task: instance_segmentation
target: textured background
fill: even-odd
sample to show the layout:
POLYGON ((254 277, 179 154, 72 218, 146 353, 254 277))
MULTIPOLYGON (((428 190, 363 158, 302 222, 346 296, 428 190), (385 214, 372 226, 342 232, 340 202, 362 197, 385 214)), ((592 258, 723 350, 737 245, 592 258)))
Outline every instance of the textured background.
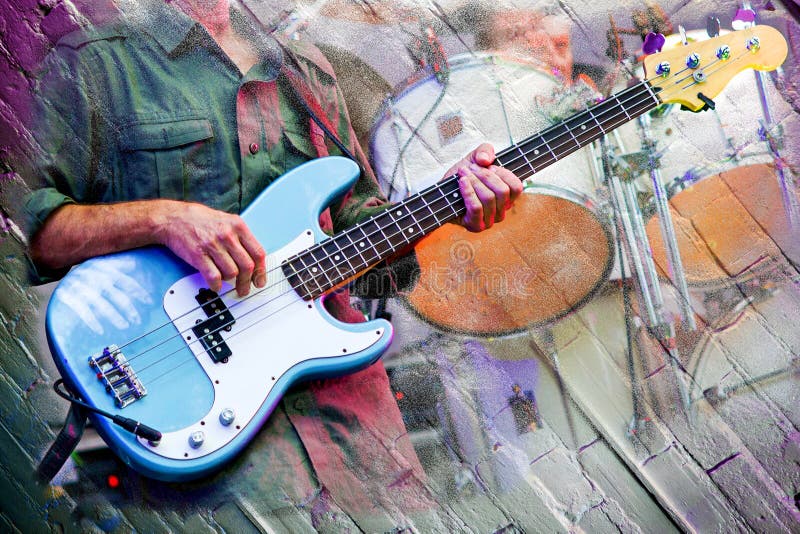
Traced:
MULTIPOLYGON (((548 328, 507 337, 477 339, 435 331, 396 301, 389 303, 399 335, 385 358, 400 407, 438 504, 430 510, 405 513, 389 510, 378 518, 335 513, 323 523, 312 522, 310 505, 281 495, 280 488, 264 491, 258 473, 268 473, 267 453, 253 446, 228 470, 201 483, 179 486, 145 481, 121 465, 95 441, 88 441, 66 471, 48 487, 34 482, 33 465, 48 445, 67 407, 48 387, 56 377, 41 330, 47 290, 26 285, 25 239, 14 222, 25 187, 16 172, 33 146, 25 128, 28 94, 37 66, 54 43, 72 28, 112 16, 110 3, 48 0, 0 0, 0 260, 0 513, 0 531, 190 532, 415 531, 517 532, 522 531, 658 532, 674 530, 775 532, 800 530, 800 403, 797 371, 739 388, 726 400, 711 403, 702 398, 702 388, 720 384, 729 387, 789 365, 800 349, 796 328, 800 313, 796 270, 786 267, 771 271, 769 283, 778 288, 735 313, 732 326, 711 325, 700 334, 679 337, 684 372, 676 373, 662 349, 639 330, 641 356, 632 367, 626 360, 622 296, 612 283, 584 307, 548 328), (690 383, 691 407, 681 406, 676 379, 690 383), (527 395, 522 408, 510 406, 514 383, 527 395), (110 473, 121 478, 118 488, 107 484, 110 473)), ((309 36, 321 44, 341 74, 359 132, 366 139, 385 94, 419 71, 414 42, 425 23, 435 27, 448 56, 479 48, 480 12, 462 2, 390 2, 343 0, 303 11, 309 36)), ((613 71, 605 39, 612 20, 621 28, 631 27, 631 12, 644 7, 640 2, 566 0, 548 5, 515 1, 492 6, 546 9, 569 22, 576 69, 595 75, 613 71)), ((800 71, 797 59, 800 27, 786 9, 800 10, 791 0, 756 4, 761 22, 782 30, 791 45, 781 84, 770 89, 783 135, 783 153, 792 171, 800 171, 800 71)), ((737 3, 697 0, 659 3, 675 27, 704 28, 707 15, 717 15, 728 28, 737 3)), ((638 36, 623 39, 629 53, 640 45, 638 36)), ((744 122, 732 128, 750 132, 758 126, 744 122)))

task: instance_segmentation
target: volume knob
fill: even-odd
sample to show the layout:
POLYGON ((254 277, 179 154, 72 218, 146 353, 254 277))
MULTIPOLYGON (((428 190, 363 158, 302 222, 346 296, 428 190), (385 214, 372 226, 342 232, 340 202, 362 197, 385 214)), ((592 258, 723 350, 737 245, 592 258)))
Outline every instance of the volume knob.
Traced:
POLYGON ((198 449, 203 445, 205 438, 204 432, 199 430, 191 433, 189 437, 189 445, 194 449, 198 449))
POLYGON ((232 424, 235 418, 235 414, 234 410, 230 408, 226 408, 220 412, 219 419, 220 423, 224 426, 228 426, 232 424))

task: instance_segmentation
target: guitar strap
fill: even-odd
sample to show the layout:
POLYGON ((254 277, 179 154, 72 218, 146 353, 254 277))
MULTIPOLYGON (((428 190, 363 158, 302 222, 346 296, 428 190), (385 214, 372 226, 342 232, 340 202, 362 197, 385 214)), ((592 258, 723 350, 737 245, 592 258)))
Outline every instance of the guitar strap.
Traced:
POLYGON ((361 161, 345 146, 334 132, 335 129, 330 122, 329 118, 322 108, 318 100, 308 86, 303 80, 301 75, 289 64, 290 59, 288 58, 283 63, 281 69, 281 73, 287 80, 294 93, 295 98, 322 132, 333 142, 343 155, 354 161, 359 167, 362 176, 365 171, 361 161))
POLYGON ((36 473, 41 482, 48 483, 58 473, 74 450, 82 437, 87 419, 87 410, 72 402, 63 427, 37 467, 36 473))

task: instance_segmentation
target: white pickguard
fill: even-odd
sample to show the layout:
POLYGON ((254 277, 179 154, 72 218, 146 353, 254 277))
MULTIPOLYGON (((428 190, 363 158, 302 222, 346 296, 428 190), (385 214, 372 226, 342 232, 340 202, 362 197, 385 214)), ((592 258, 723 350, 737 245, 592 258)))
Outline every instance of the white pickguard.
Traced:
POLYGON ((268 279, 264 290, 254 290, 248 297, 238 298, 228 284, 222 289, 223 300, 236 321, 229 332, 220 332, 233 353, 227 363, 215 363, 192 333, 191 328, 207 318, 195 299, 199 289, 207 286, 199 273, 184 278, 174 283, 164 297, 164 309, 207 374, 214 388, 214 400, 211 409, 203 419, 188 427, 163 434, 161 441, 156 447, 139 438, 140 443, 156 454, 173 459, 199 458, 222 448, 239 434, 252 420, 281 376, 294 366, 308 359, 338 356, 360 352, 375 344, 384 333, 382 328, 363 333, 345 331, 330 323, 324 316, 319 302, 308 302, 301 299, 286 280, 280 267, 283 260, 313 245, 313 233, 307 230, 280 250, 268 254, 268 279), (220 423, 219 414, 227 408, 235 410, 235 420, 228 427, 220 423), (189 445, 189 436, 196 431, 204 432, 204 443, 196 449, 189 445))

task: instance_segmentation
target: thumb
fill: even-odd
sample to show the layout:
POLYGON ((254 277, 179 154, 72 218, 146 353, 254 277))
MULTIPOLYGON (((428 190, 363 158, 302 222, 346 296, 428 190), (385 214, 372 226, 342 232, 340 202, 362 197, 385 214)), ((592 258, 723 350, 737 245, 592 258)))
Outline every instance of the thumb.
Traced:
POLYGON ((474 150, 472 156, 472 161, 482 167, 489 167, 495 162, 495 151, 493 146, 488 143, 483 143, 474 150))

